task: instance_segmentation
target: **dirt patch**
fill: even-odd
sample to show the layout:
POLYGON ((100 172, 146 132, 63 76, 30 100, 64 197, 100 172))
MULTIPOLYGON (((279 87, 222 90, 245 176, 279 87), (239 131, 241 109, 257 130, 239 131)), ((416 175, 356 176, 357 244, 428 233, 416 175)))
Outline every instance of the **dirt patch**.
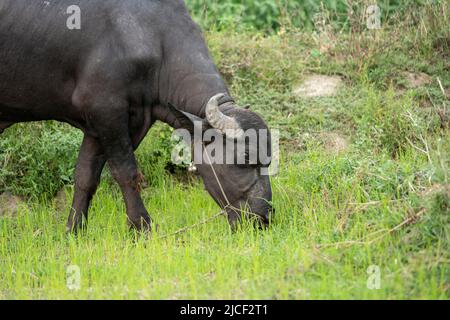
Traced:
POLYGON ((3 216, 10 216, 8 217, 16 216, 19 212, 20 207, 23 202, 19 197, 12 195, 9 193, 2 193, 4 194, 0 194, 0 217, 3 216))
POLYGON ((343 80, 338 76, 312 75, 307 76, 301 85, 295 88, 293 92, 296 96, 304 98, 325 97, 334 96, 342 85, 343 80))
POLYGON ((405 80, 405 84, 407 88, 416 88, 424 86, 429 84, 432 82, 432 78, 428 75, 424 73, 421 72, 417 73, 407 72, 403 72, 403 77, 405 80))
POLYGON ((339 154, 346 151, 347 150, 349 146, 349 142, 347 138, 338 133, 334 132, 325 132, 319 134, 319 138, 323 143, 325 149, 328 153, 333 154, 339 154))
POLYGON ((450 189, 448 186, 440 184, 434 184, 429 187, 425 188, 420 192, 420 196, 425 197, 429 196, 442 192, 447 192, 450 196, 450 189))

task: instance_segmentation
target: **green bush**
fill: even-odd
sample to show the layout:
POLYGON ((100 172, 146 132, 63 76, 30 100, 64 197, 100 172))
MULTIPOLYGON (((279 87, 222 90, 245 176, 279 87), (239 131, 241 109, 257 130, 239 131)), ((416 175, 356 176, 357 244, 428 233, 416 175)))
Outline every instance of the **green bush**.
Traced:
MULTIPOLYGON (((0 193, 9 192, 16 195, 28 197, 52 197, 65 185, 73 184, 74 171, 79 149, 82 141, 82 132, 65 124, 54 122, 16 124, 1 135, 0 144, 0 193)), ((158 185, 163 181, 166 168, 171 162, 171 154, 173 143, 171 139, 172 132, 169 127, 158 123, 150 132, 136 153, 140 169, 144 175, 147 183, 151 185, 158 185)), ((108 168, 105 166, 104 177, 114 184, 108 168)))
MULTIPOLYGON (((348 26, 350 17, 349 12, 352 7, 353 16, 362 17, 368 4, 376 3, 372 1, 326 0, 321 1, 311 0, 262 0, 258 1, 248 0, 185 0, 198 22, 205 28, 216 27, 220 28, 255 29, 269 31, 277 30, 283 25, 312 29, 317 19, 317 14, 321 13, 326 19, 337 27, 343 27, 348 26)), ((382 19, 386 21, 397 13, 402 12, 413 6, 421 6, 430 1, 392 0, 376 1, 381 10, 382 19)))
POLYGON ((0 141, 0 193, 9 192, 23 196, 55 195, 64 185, 73 183, 73 173, 82 136, 81 131, 73 129, 67 125, 55 122, 44 122, 29 124, 18 124, 7 130, 2 135, 0 141))

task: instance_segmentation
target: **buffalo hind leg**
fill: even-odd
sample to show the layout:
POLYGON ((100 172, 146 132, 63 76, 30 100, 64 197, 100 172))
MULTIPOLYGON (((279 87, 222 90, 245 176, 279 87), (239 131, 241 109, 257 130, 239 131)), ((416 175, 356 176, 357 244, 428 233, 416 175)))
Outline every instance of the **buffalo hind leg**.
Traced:
POLYGON ((75 173, 75 186, 73 202, 66 227, 67 232, 76 232, 83 228, 87 222, 89 205, 97 189, 105 162, 105 157, 99 141, 85 134, 78 158, 75 173))

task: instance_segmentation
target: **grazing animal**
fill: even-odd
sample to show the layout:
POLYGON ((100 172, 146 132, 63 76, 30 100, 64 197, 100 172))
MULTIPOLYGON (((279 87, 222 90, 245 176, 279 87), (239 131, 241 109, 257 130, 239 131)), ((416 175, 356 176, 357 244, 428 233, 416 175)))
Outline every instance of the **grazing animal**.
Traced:
MULTIPOLYGON (((75 232, 87 222, 89 204, 98 186, 103 166, 107 163, 123 194, 129 224, 139 230, 150 230, 153 223, 144 205, 139 192, 139 176, 134 152, 154 122, 160 120, 175 128, 183 128, 192 132, 195 122, 203 124, 202 130, 213 129, 229 140, 237 141, 237 135, 227 136, 227 129, 268 129, 263 120, 253 112, 237 106, 211 58, 199 28, 192 20, 183 0, 50 0, 46 1, 28 0, 0 0, 0 133, 15 123, 46 120, 64 121, 83 131, 84 135, 75 171, 75 191, 67 226, 68 232, 75 232), (69 8, 75 4, 79 10, 79 28, 68 28, 69 8)), ((225 211, 232 226, 242 219, 242 211, 236 209, 245 206, 264 223, 268 224, 273 211, 271 204, 272 196, 269 176, 260 174, 260 169, 268 164, 254 163, 241 165, 204 163, 196 165, 208 192, 225 211)), ((213 140, 208 145, 224 143, 213 140)))

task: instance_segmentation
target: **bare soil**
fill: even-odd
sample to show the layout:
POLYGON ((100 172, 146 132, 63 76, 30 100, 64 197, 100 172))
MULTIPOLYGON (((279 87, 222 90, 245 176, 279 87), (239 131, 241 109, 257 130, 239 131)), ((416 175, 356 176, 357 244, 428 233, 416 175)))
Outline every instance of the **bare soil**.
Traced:
POLYGON ((294 94, 299 97, 305 98, 324 97, 328 97, 333 96, 337 93, 343 82, 341 78, 338 76, 312 75, 308 75, 304 80, 302 84, 294 89, 294 94))

